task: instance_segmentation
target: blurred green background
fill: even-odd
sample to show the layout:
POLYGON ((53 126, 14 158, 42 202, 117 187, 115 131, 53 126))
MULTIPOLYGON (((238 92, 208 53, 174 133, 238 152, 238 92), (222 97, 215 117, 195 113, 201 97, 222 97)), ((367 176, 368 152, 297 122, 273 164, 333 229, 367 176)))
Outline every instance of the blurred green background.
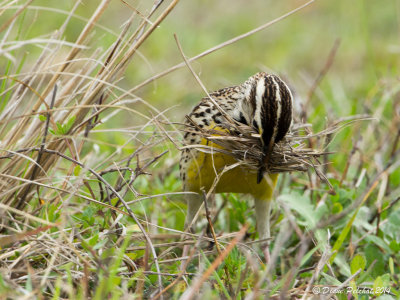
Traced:
MULTIPOLYGON (((322 84, 322 92, 317 94, 317 98, 325 104, 317 109, 319 114, 329 113, 338 114, 347 110, 349 114, 354 112, 353 104, 363 102, 366 90, 374 86, 381 77, 397 75, 400 49, 399 38, 399 1, 392 0, 370 1, 358 0, 342 1, 315 1, 312 5, 258 33, 194 62, 193 66, 208 89, 213 90, 243 82, 247 78, 260 70, 269 71, 283 75, 297 92, 300 102, 324 65, 336 39, 341 41, 334 63, 322 84)), ((129 88, 157 73, 182 61, 173 36, 176 32, 186 56, 191 57, 216 45, 274 19, 304 3, 297 0, 285 1, 252 0, 248 1, 204 0, 200 1, 181 1, 140 50, 141 54, 130 65, 124 79, 124 87, 129 88)), ((138 95, 161 109, 179 105, 171 114, 178 120, 203 96, 203 92, 185 67, 140 90, 138 95)), ((75 1, 51 1, 37 0, 29 10, 32 15, 25 18, 23 22, 30 22, 33 18, 39 20, 24 37, 36 38, 51 35, 64 21, 66 16, 54 10, 69 11, 75 1), (52 7, 54 11, 35 10, 33 6, 52 7)), ((98 23, 117 34, 132 11, 125 3, 115 0, 98 23)), ((101 28, 97 27, 93 47, 110 47, 116 36, 101 28)), ((76 14, 88 19, 99 3, 84 0, 78 8, 76 14)), ((65 39, 72 42, 76 39, 84 23, 75 20, 68 27, 65 39)), ((126 1, 145 15, 153 3, 149 1, 126 1)), ((36 46, 31 50, 40 52, 36 46)))

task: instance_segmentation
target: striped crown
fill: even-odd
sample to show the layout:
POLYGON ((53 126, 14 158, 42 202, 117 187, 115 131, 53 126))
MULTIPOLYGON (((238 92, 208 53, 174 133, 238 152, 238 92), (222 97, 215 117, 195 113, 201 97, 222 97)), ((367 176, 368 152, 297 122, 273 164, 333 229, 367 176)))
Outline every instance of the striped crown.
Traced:
POLYGON ((251 126, 261 134, 264 156, 262 160, 259 175, 259 181, 261 180, 265 167, 265 162, 273 148, 274 144, 282 140, 288 131, 292 121, 292 105, 293 97, 289 88, 278 76, 260 72, 249 78, 242 86, 244 90, 244 96, 238 104, 233 114, 235 119, 240 122, 251 126))

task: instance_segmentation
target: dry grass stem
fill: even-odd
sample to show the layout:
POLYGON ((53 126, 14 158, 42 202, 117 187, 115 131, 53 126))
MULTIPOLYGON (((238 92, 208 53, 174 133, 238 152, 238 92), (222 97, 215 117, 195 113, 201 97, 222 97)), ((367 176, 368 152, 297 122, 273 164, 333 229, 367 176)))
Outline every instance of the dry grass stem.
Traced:
MULTIPOLYGON (((306 124, 293 124, 290 131, 281 142, 275 144, 266 166, 266 171, 270 173, 275 173, 292 172, 296 171, 305 172, 312 168, 320 178, 329 183, 326 177, 318 168, 322 165, 319 160, 323 155, 332 154, 324 150, 328 145, 321 145, 318 149, 314 149, 307 146, 309 140, 331 140, 329 137, 335 134, 341 129, 355 122, 365 120, 372 120, 367 116, 354 116, 335 122, 326 129, 314 134, 305 129, 310 127, 306 124)), ((200 131, 200 136, 218 146, 208 145, 199 145, 183 146, 193 148, 206 153, 213 153, 217 152, 227 154, 235 158, 240 166, 256 171, 261 167, 262 159, 264 155, 260 136, 255 129, 247 125, 239 123, 235 121, 231 122, 226 121, 220 124, 213 129, 200 128, 190 116, 186 116, 189 121, 192 125, 193 129, 185 129, 186 132, 195 132, 200 131)))

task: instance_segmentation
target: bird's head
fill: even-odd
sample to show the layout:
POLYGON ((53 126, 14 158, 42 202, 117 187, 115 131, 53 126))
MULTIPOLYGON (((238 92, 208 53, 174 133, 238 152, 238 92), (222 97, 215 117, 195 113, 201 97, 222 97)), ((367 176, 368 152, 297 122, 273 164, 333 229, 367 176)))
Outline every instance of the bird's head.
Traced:
MULTIPOLYGON (((262 163, 265 165, 265 160, 271 152, 275 143, 281 141, 289 130, 292 120, 292 93, 288 87, 278 76, 260 72, 249 78, 243 85, 245 91, 243 101, 241 101, 238 111, 239 115, 236 119, 240 122, 247 124, 257 130, 261 136, 264 156, 262 163)), ((261 181, 264 170, 261 169, 258 181, 261 181)))

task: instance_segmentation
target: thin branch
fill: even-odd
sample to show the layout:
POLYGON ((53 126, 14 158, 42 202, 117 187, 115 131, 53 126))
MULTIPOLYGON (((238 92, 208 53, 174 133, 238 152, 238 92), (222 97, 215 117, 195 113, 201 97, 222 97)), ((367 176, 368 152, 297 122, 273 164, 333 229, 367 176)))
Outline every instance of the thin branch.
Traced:
MULTIPOLYGON (((53 108, 55 101, 57 90, 57 85, 54 85, 53 93, 50 106, 46 116, 46 120, 43 138, 42 141, 36 162, 36 163, 32 172, 29 180, 32 181, 36 178, 36 174, 40 165, 41 159, 42 158, 48 132, 50 121, 51 116, 50 111, 53 108)), ((25 201, 26 196, 27 196, 31 189, 32 184, 29 184, 25 190, 16 206, 17 209, 19 209, 25 201)))

